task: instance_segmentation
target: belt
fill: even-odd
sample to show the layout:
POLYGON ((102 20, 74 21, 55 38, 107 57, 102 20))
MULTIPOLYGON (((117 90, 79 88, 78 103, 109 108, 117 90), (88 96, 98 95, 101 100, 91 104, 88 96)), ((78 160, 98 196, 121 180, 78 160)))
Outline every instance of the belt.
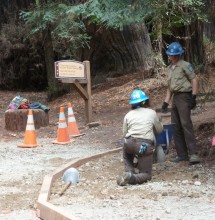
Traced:
POLYGON ((173 92, 173 95, 186 94, 191 94, 193 92, 191 91, 187 92, 173 92))
POLYGON ((141 138, 137 138, 130 136, 125 139, 133 139, 133 140, 145 142, 149 144, 153 144, 154 142, 152 140, 141 138))

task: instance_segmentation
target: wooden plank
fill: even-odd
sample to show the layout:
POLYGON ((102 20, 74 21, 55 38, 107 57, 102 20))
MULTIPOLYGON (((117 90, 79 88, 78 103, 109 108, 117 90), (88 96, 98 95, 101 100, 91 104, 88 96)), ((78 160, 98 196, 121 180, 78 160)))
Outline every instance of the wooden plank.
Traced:
POLYGON ((74 82, 75 87, 76 85, 77 90, 81 96, 84 100, 88 100, 89 98, 89 96, 82 86, 77 82, 74 82))
POLYGON ((88 100, 86 100, 85 104, 86 108, 85 106, 86 110, 87 120, 88 123, 92 122, 92 105, 91 90, 91 83, 90 68, 90 62, 88 61, 84 61, 84 62, 86 66, 86 71, 87 85, 87 89, 86 87, 88 96, 89 97, 88 100))
POLYGON ((87 79, 81 79, 67 78, 60 78, 62 79, 57 79, 62 83, 73 83, 77 82, 82 84, 86 84, 87 83, 87 79))
POLYGON ((55 170, 52 174, 46 175, 37 201, 37 215, 40 219, 45 220, 80 220, 80 219, 70 213, 67 212, 63 210, 59 207, 57 207, 49 202, 48 202, 50 190, 51 189, 53 180, 60 176, 58 175, 63 173, 63 171, 71 167, 77 167, 88 162, 89 161, 94 159, 101 158, 101 157, 112 153, 119 152, 123 149, 120 147, 115 149, 96 154, 91 156, 80 159, 74 160, 71 162, 66 164, 55 170))
POLYGON ((51 175, 46 175, 43 181, 43 182, 39 196, 38 201, 48 201, 50 196, 52 183, 53 181, 53 176, 51 175))
POLYGON ((38 202, 37 205, 38 210, 37 212, 37 216, 42 219, 45 220, 78 220, 78 218, 64 211, 52 204, 48 202, 38 202))

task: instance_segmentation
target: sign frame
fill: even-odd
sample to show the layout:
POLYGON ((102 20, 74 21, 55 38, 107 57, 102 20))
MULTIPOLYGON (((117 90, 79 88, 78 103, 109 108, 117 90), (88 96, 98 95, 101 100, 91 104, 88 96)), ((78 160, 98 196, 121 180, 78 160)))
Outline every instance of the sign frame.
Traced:
POLYGON ((77 79, 86 79, 86 66, 84 62, 75 61, 73 60, 59 60, 61 61, 57 61, 53 64, 55 64, 55 78, 59 79, 63 78, 68 79, 68 78, 77 79), (61 65, 63 65, 63 64, 67 65, 67 69, 65 71, 67 72, 66 74, 62 71, 60 72, 61 65), (69 71, 73 71, 73 76, 72 74, 70 75, 69 71), (74 69, 72 68, 78 68, 76 69, 79 70, 74 72, 74 69), (77 74, 81 74, 81 76, 77 76, 79 75, 77 74), (83 68, 83 70, 80 69, 83 68), (71 66, 74 65, 73 67, 71 66), (75 75, 76 73, 77 75, 75 75), (83 72, 80 72, 81 71, 83 72))
MULTIPOLYGON (((91 123, 92 121, 92 104, 91 85, 91 78, 90 67, 90 63, 87 59, 86 61, 83 61, 83 63, 76 61, 72 61, 74 62, 83 64, 85 68, 84 69, 85 78, 66 77, 58 78, 57 78, 59 82, 68 84, 73 84, 75 88, 80 95, 84 100, 85 104, 85 110, 87 121, 87 123, 91 123)), ((57 62, 59 62, 58 60, 57 62)))

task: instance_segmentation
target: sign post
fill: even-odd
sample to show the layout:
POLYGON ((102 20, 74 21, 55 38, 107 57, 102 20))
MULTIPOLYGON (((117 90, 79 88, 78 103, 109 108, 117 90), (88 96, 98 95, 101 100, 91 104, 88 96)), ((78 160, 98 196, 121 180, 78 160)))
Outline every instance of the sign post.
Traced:
POLYGON ((87 119, 87 123, 93 122, 92 121, 92 106, 91 91, 91 87, 90 66, 90 62, 88 61, 81 62, 69 60, 64 60, 66 61, 56 61, 55 64, 55 77, 60 81, 63 83, 73 83, 76 89, 83 99, 84 99, 85 103, 85 110, 87 119), (84 85, 82 87, 81 83, 82 84, 84 85))

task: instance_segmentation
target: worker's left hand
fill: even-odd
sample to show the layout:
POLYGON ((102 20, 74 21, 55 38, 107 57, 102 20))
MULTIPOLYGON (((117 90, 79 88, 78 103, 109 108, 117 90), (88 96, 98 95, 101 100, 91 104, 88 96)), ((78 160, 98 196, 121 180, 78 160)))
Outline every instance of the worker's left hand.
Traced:
POLYGON ((161 112, 163 113, 167 113, 168 111, 168 105, 170 105, 166 102, 163 102, 163 104, 161 108, 161 112))
POLYGON ((194 109, 196 106, 196 95, 192 95, 191 104, 191 109, 194 109))

